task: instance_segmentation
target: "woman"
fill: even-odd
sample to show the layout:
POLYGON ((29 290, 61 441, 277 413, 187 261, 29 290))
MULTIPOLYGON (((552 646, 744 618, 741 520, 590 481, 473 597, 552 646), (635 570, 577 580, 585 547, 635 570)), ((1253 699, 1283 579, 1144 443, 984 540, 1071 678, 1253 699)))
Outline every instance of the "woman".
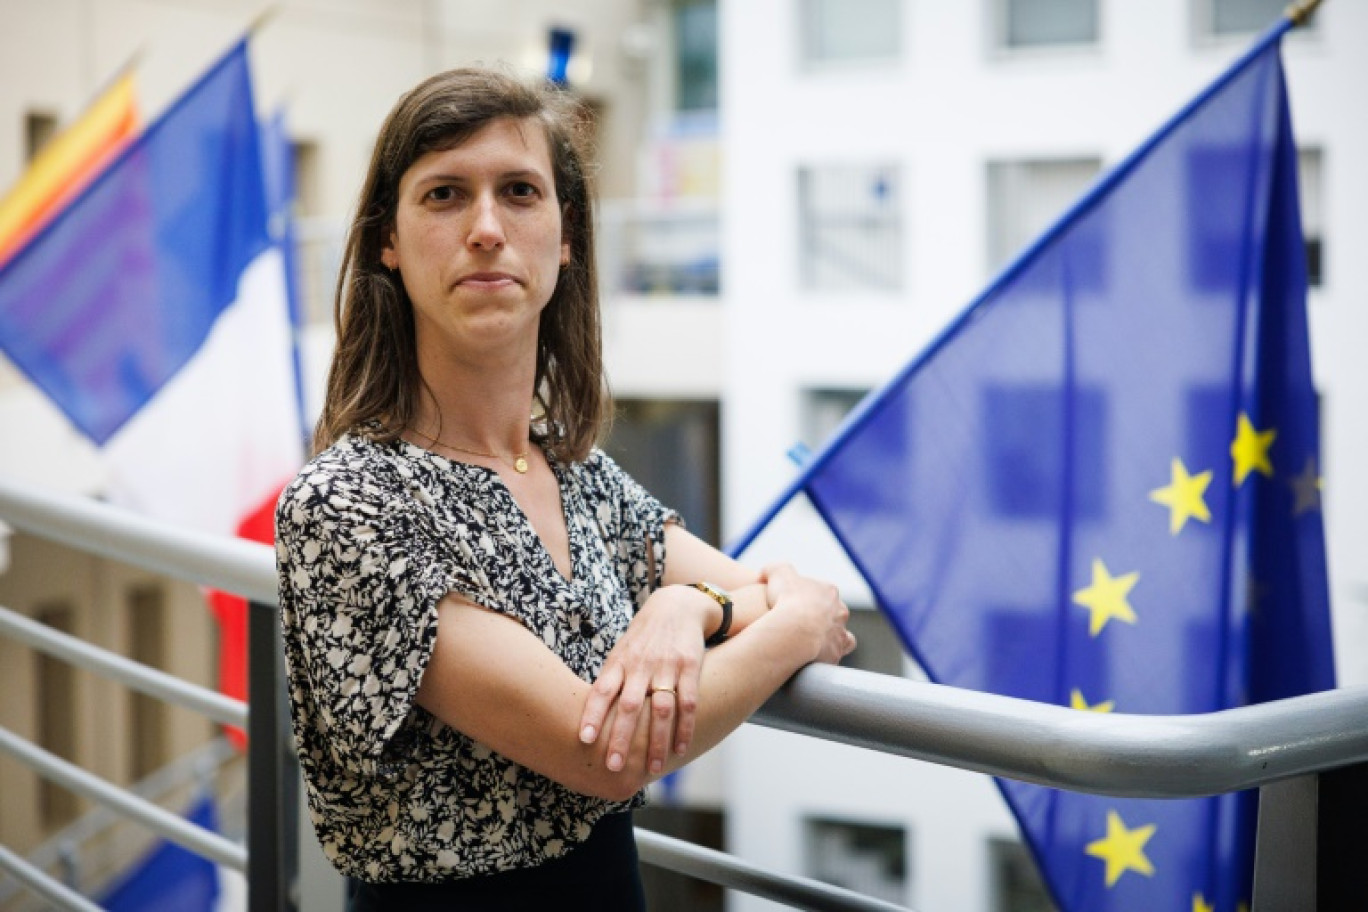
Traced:
POLYGON ((593 445, 609 407, 602 377, 589 187, 576 135, 578 115, 565 95, 487 70, 456 70, 429 79, 401 98, 381 129, 347 245, 337 300, 337 344, 313 459, 281 496, 277 513, 277 550, 293 719, 313 820, 325 853, 353 882, 352 908, 642 908, 629 810, 641 804, 644 785, 716 745, 804 663, 838 660, 855 645, 844 625, 849 614, 833 589, 779 566, 759 575, 705 545, 593 445))

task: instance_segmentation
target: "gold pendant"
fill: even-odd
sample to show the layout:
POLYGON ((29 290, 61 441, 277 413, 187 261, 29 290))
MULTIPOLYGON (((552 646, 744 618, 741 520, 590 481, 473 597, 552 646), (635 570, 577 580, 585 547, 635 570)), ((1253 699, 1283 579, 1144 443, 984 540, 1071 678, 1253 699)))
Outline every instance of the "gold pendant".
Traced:
POLYGON ((517 456, 513 463, 513 468, 520 474, 525 474, 528 470, 528 464, 527 459, 523 456, 517 456))

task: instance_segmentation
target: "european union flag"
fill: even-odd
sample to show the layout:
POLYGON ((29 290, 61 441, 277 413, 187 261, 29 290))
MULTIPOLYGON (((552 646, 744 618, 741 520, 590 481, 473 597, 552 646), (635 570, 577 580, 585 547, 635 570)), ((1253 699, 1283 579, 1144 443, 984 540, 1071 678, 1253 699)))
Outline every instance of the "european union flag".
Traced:
MULTIPOLYGON (((861 571, 910 650, 936 682, 1102 712, 1165 714, 1200 713, 1334 687, 1320 493, 1316 396, 1311 377, 1305 306, 1305 258, 1298 214, 1296 159, 1279 50, 1284 25, 1271 30, 1256 47, 1098 185, 994 283, 930 349, 861 406, 798 482, 861 571)), ((1254 793, 1181 801, 1118 799, 1002 781, 1003 789, 1060 907, 1068 910, 1231 910, 1250 903, 1254 793)))

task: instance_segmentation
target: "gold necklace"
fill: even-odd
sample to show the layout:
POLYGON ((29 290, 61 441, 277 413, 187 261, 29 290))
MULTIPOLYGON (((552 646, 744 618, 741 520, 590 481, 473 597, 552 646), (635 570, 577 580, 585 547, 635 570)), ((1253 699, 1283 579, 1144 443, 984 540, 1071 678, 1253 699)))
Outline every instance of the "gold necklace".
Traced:
POLYGON ((529 468, 529 464, 527 460, 528 450, 510 457, 495 453, 481 451, 450 444, 439 440, 424 433, 415 427, 410 427, 414 432, 431 444, 470 455, 485 457, 508 462, 514 470, 520 474, 526 474, 529 468))

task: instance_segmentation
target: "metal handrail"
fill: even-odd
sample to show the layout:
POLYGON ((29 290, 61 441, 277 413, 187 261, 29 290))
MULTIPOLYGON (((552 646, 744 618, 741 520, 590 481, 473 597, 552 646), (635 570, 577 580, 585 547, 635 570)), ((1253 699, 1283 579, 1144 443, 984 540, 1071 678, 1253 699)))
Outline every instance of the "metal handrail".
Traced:
POLYGON ((137 662, 31 619, 13 610, 0 606, 0 635, 7 636, 34 649, 107 676, 133 689, 163 701, 187 708, 217 722, 241 728, 247 725, 248 711, 246 703, 183 680, 176 676, 137 662))
POLYGON ((241 595, 251 601, 277 605, 277 589, 271 548, 243 540, 175 527, 86 497, 43 492, 0 478, 0 517, 16 528, 67 545, 84 552, 135 565, 177 579, 186 580, 241 595))
POLYGON ((634 831, 641 861, 798 908, 831 912, 908 912, 905 907, 809 878, 774 873, 728 854, 638 827, 634 831))
POLYGON ((1082 713, 1074 709, 835 666, 813 665, 801 671, 750 720, 759 724, 878 751, 1072 791, 1140 798, 1185 798, 1227 793, 1368 760, 1368 684, 1203 714, 1155 716, 1115 713, 1082 713))
MULTIPOLYGON (((174 796, 199 783, 207 783, 223 773, 225 765, 240 754, 222 735, 205 744, 179 757, 140 780, 128 786, 127 790, 134 795, 165 807, 174 796)), ((25 861, 40 872, 49 871, 62 862, 64 854, 73 850, 80 854, 84 846, 105 835, 112 828, 125 819, 119 812, 103 805, 96 805, 51 835, 42 843, 26 853, 25 861)), ((0 909, 6 909, 9 899, 23 888, 20 882, 0 879, 0 909)), ((90 876, 83 870, 82 877, 90 876)))
MULTIPOLYGON (((1167 716, 1082 713, 1066 708, 834 666, 812 665, 802 670, 751 719, 759 724, 949 766, 1078 791, 1137 797, 1192 797, 1249 788, 1295 776, 1368 760, 1368 687, 1353 687, 1206 714, 1167 716)), ((190 534, 83 497, 34 492, 0 479, 0 516, 15 527, 115 559, 140 564, 172 576, 236 591, 264 604, 277 605, 273 552, 267 546, 202 534, 190 534)))
POLYGON ((32 865, 0 844, 0 870, 9 874, 29 888, 51 902, 58 908, 72 912, 101 912, 100 907, 73 890, 32 865))
POLYGON ((189 821, 35 745, 0 726, 0 749, 67 789, 110 807, 154 832, 190 849, 204 857, 240 872, 246 872, 247 860, 246 848, 189 821))

